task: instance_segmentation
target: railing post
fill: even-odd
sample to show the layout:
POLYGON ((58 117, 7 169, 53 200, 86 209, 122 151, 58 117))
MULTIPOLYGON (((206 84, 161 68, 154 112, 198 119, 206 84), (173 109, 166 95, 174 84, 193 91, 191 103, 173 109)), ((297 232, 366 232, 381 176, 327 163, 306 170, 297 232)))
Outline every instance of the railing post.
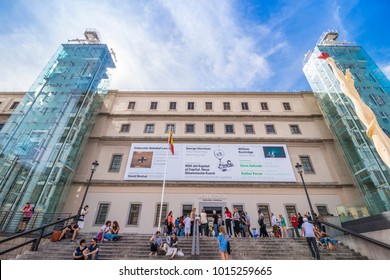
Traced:
POLYGON ((199 255, 200 251, 199 240, 199 217, 196 217, 194 222, 193 231, 192 242, 192 246, 191 255, 199 255))
POLYGON ((40 231, 39 235, 35 240, 32 245, 31 250, 32 251, 37 251, 41 240, 43 236, 44 232, 46 228, 45 226, 44 228, 40 229, 40 231))

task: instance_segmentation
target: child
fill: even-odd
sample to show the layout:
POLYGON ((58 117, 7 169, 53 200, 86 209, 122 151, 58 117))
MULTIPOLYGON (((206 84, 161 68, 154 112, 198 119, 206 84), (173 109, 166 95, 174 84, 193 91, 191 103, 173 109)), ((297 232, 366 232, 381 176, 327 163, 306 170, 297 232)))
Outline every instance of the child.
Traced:
POLYGON ((253 237, 255 237, 255 238, 259 236, 259 234, 256 229, 256 228, 251 229, 253 230, 253 237))

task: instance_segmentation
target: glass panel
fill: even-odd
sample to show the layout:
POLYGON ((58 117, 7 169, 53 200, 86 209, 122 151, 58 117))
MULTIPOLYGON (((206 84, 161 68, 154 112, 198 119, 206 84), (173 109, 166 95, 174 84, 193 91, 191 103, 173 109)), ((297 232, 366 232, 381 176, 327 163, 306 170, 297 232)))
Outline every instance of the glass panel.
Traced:
POLYGON ((120 170, 121 163, 122 159, 122 155, 113 155, 109 171, 112 172, 119 172, 120 170))
POLYGON ((141 208, 142 204, 131 204, 130 206, 130 210, 127 222, 127 225, 138 225, 141 208))
MULTIPOLYGON (((162 210, 161 222, 160 226, 162 226, 163 225, 165 220, 167 216, 167 204, 165 203, 163 203, 162 210)), ((158 202, 157 206, 155 218, 154 225, 154 227, 156 227, 158 226, 158 222, 160 213, 160 208, 161 204, 159 203, 158 202)))
POLYGON ((101 226, 101 225, 105 224, 107 217, 110 205, 109 203, 100 203, 98 208, 97 215, 95 221, 95 225, 101 226))

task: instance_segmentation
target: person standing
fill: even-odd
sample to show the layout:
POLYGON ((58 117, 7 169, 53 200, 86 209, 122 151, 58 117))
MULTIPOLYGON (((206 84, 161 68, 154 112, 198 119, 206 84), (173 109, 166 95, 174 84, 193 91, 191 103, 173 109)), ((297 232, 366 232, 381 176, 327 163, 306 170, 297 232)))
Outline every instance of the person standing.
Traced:
POLYGON ((250 216, 245 210, 246 222, 246 224, 248 227, 249 236, 252 237, 253 237, 253 235, 251 231, 251 227, 250 216))
POLYGON ((196 214, 196 208, 193 208, 190 214, 191 227, 190 228, 190 236, 194 235, 193 234, 195 220, 196 214))
POLYGON ((221 226, 219 229, 218 242, 219 240, 219 250, 221 258, 221 260, 229 260, 227 248, 229 240, 229 238, 227 234, 224 226, 221 226))
POLYGON ((279 230, 278 227, 278 222, 276 217, 272 212, 271 214, 271 226, 275 237, 278 237, 277 234, 279 230))
POLYGON ((232 215, 231 211, 229 211, 228 207, 225 207, 224 210, 225 218, 225 222, 227 233, 229 236, 230 238, 233 234, 232 227, 232 222, 231 224, 232 219, 232 215))
POLYGON ((172 234, 173 224, 173 213, 174 212, 170 211, 166 219, 167 219, 167 234, 170 235, 172 234))
POLYGON ((200 231, 202 236, 208 236, 208 225, 207 212, 206 214, 205 209, 202 209, 200 217, 201 229, 200 231))
POLYGON ((294 234, 294 230, 295 232, 295 233, 298 239, 300 236, 298 229, 298 220, 294 212, 293 214, 292 212, 291 217, 291 223, 294 229, 293 234, 293 238, 295 237, 294 234))
POLYGON ((184 224, 184 229, 185 237, 188 238, 190 237, 191 229, 191 221, 188 215, 187 215, 183 222, 184 224))
POLYGON ((213 210, 213 224, 214 236, 217 237, 218 237, 219 232, 218 229, 218 223, 219 217, 217 213, 216 214, 216 210, 213 210))
POLYGON ((303 222, 303 218, 301 214, 299 212, 298 214, 298 228, 301 229, 302 227, 303 222))
POLYGON ((78 225, 81 230, 84 227, 85 217, 88 212, 88 210, 89 206, 87 205, 81 210, 80 215, 78 219, 78 225))
POLYGON ((282 215, 283 214, 279 214, 280 221, 280 225, 282 234, 282 238, 288 238, 287 227, 285 219, 282 215))
POLYGON ((316 258, 318 261, 320 258, 320 256, 318 248, 313 224, 308 222, 308 218, 303 218, 302 230, 303 238, 307 238, 306 239, 307 242, 313 258, 316 258))
POLYGON ((33 208, 29 202, 27 202, 22 208, 20 211, 23 213, 22 224, 20 229, 18 230, 19 232, 27 230, 26 229, 27 225, 31 219, 33 214, 33 208))
POLYGON ((234 208, 233 217, 234 229, 234 233, 235 237, 239 237, 241 236, 240 225, 240 215, 237 208, 234 208))

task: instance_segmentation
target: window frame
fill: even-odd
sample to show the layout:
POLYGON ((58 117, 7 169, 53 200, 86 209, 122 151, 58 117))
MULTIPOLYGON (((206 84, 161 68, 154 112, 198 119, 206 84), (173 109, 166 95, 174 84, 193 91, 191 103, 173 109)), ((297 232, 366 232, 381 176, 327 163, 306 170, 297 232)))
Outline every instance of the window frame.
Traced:
POLYGON ((144 133, 146 133, 151 134, 155 132, 155 124, 151 123, 147 123, 146 125, 145 123, 144 133), (151 127, 151 132, 150 130, 151 127))
POLYGON ((229 102, 223 102, 223 105, 224 111, 231 111, 231 103, 229 102))
POLYGON ((187 110, 191 111, 195 110, 195 102, 187 102, 187 110))
POLYGON ((205 110, 206 110, 208 111, 213 110, 213 103, 211 102, 205 102, 205 110), (208 108, 209 107, 211 108, 208 108))
POLYGON ((156 101, 151 101, 150 106, 150 110, 157 110, 158 106, 158 102, 156 101))
POLYGON ((269 111, 269 109, 268 102, 260 102, 260 107, 262 111, 269 111))
POLYGON ((215 124, 212 124, 209 123, 205 124, 205 134, 215 134, 215 124), (213 128, 211 130, 213 131, 208 131, 208 127, 209 127, 213 128))
POLYGON ((291 134, 302 134, 299 124, 289 124, 291 134), (296 131, 294 128, 294 127, 298 129, 296 131))
POLYGON ((142 207, 142 203, 140 202, 130 202, 129 204, 128 217, 127 215, 126 226, 129 227, 138 227, 139 225, 141 215, 142 207), (133 216, 132 215, 132 206, 134 205, 139 205, 138 212, 136 212, 137 215, 136 220, 136 224, 132 224, 131 221, 133 216))
MULTIPOLYGON (((168 203, 164 202, 163 203, 161 221, 160 227, 163 226, 168 213, 168 203)), ((154 227, 158 227, 158 223, 160 211, 160 207, 161 203, 159 202, 160 203, 156 203, 155 214, 155 218, 153 224, 154 227)))
POLYGON ((187 123, 189 124, 185 124, 185 133, 187 134, 191 134, 195 133, 195 124, 193 123, 187 123), (193 131, 189 131, 189 129, 187 128, 192 127, 193 131))
POLYGON ((299 155, 299 159, 300 163, 302 166, 304 174, 316 174, 312 161, 309 155, 299 155), (302 161, 303 158, 307 158, 308 160, 309 165, 308 165, 302 161), (307 171, 306 167, 309 166, 310 166, 311 171, 307 171))
POLYGON ((284 111, 292 111, 292 108, 290 102, 282 102, 284 111))
POLYGON ((10 110, 13 110, 17 108, 17 107, 20 103, 20 101, 14 101, 10 107, 10 110))
POLYGON ((177 110, 177 102, 170 102, 169 105, 169 110, 177 110))
POLYGON ((235 134, 234 125, 235 124, 226 124, 224 125, 225 129, 225 134, 235 134), (231 127, 231 131, 228 130, 228 127, 231 127))
POLYGON ((244 124, 243 123, 244 127, 245 134, 255 134, 254 125, 252 124, 244 124), (249 130, 246 128, 251 127, 251 131, 247 131, 249 130))
MULTIPOLYGON (((108 172, 119 173, 120 171, 121 166, 123 158, 123 154, 113 154, 111 158, 110 164, 109 167, 108 172), (118 157, 116 156, 120 156, 120 158, 119 167, 116 169, 113 168, 115 157, 118 157)), ((115 163, 115 167, 117 164, 118 163, 115 163)))
POLYGON ((128 133, 130 130, 130 124, 126 123, 128 124, 121 124, 121 128, 119 132, 122 133, 128 133), (127 129, 124 128, 128 127, 127 128, 127 129))
POLYGON ((277 134, 275 126, 275 124, 266 124, 264 125, 265 127, 266 134, 277 134), (268 127, 272 127, 272 130, 274 131, 269 131, 268 127))
POLYGON ((103 202, 98 202, 98 205, 95 217, 94 216, 94 221, 93 225, 96 226, 100 226, 104 225, 107 220, 108 215, 110 210, 111 204, 111 202, 107 202, 101 201, 103 202), (101 206, 103 205, 107 205, 106 208, 107 210, 101 214, 101 206), (101 215, 105 215, 102 217, 101 216, 101 215), (103 219, 102 219, 103 217, 105 218, 103 219))
POLYGON ((241 110, 244 111, 249 111, 249 103, 247 102, 241 102, 241 110))
POLYGON ((135 108, 136 102, 134 101, 129 101, 127 109, 130 110, 134 110, 135 108))
POLYGON ((175 134, 176 130, 176 125, 173 123, 166 123, 165 128, 165 134, 169 134, 170 133, 170 129, 172 126, 172 133, 175 134))

